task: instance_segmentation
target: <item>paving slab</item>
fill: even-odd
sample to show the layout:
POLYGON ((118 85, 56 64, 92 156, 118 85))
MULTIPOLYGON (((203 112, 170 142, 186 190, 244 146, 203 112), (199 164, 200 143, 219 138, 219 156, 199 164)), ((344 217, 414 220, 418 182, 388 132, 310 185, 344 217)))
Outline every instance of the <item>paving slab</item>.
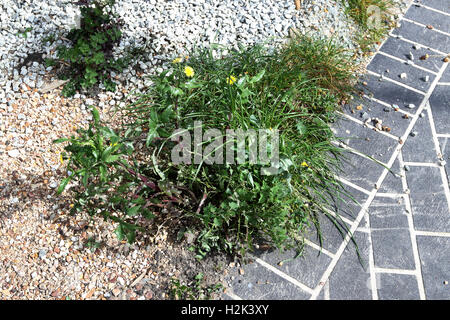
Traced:
POLYGON ((237 276, 232 282, 231 288, 234 294, 243 299, 250 300, 304 300, 309 299, 310 295, 288 281, 255 262, 254 262, 244 266, 244 275, 237 276))
POLYGON ((329 278, 330 294, 330 299, 335 300, 368 300, 372 298, 370 282, 370 274, 368 269, 369 253, 369 243, 367 234, 360 232, 355 232, 355 238, 359 247, 359 251, 364 263, 360 264, 356 253, 355 246, 351 243, 347 246, 329 278))
POLYGON ((420 298, 418 287, 418 282, 417 277, 413 275, 385 273, 377 274, 379 286, 378 289, 378 295, 380 300, 419 300, 420 298))
POLYGON ((415 270, 415 265, 412 244, 410 236, 410 232, 407 227, 397 228, 390 226, 388 228, 380 229, 372 228, 371 232, 374 256, 374 261, 375 267, 398 269, 415 270))
POLYGON ((390 129, 389 133, 395 136, 400 137, 405 133, 411 120, 410 118, 406 119, 402 117, 404 114, 400 112, 396 112, 391 106, 386 106, 364 97, 360 97, 354 99, 346 105, 344 106, 343 111, 345 114, 357 120, 363 121, 363 116, 365 111, 370 118, 377 118, 382 120, 382 126, 386 126, 390 129))
POLYGON ((429 7, 445 12, 450 14, 450 2, 447 0, 419 0, 418 2, 429 7))
POLYGON ((393 30, 392 33, 396 35, 400 35, 406 39, 413 41, 428 47, 446 53, 450 45, 450 37, 446 35, 419 25, 406 21, 402 21, 400 27, 393 30))
POLYGON ((434 143, 431 130, 431 126, 428 117, 428 113, 425 111, 422 113, 423 117, 419 117, 412 131, 413 137, 412 135, 406 140, 402 149, 403 159, 406 162, 417 162, 436 163, 438 159, 437 158, 437 152, 434 143))
POLYGON ((408 228, 408 214, 405 207, 405 201, 403 195, 398 197, 376 197, 372 202, 369 208, 370 223, 371 229, 386 229, 393 228, 397 229, 402 228, 408 228))
MULTIPOLYGON (((350 147, 358 151, 364 155, 372 157, 384 163, 387 163, 395 149, 398 145, 398 141, 380 133, 371 128, 359 123, 354 123, 353 121, 344 118, 334 126, 336 135, 336 137, 350 147)), ((369 112, 368 110, 360 112, 369 112)))
POLYGON ((422 67, 435 72, 438 72, 444 63, 441 55, 438 55, 433 51, 423 46, 418 46, 399 38, 391 37, 381 46, 380 51, 381 51, 406 61, 410 60, 408 59, 409 53, 412 53, 414 57, 413 63, 417 66, 422 67), (428 54, 429 58, 425 60, 422 60, 419 58, 427 54, 428 54))
MULTIPOLYGON (((367 69, 377 73, 386 77, 404 84, 416 89, 426 92, 430 87, 435 78, 435 75, 429 72, 419 69, 404 62, 400 62, 385 55, 378 53, 374 57, 370 64, 367 67, 367 69), (405 75, 404 79, 401 75, 405 75)), ((417 53, 411 51, 407 53, 412 55, 413 59, 420 61, 418 56, 413 56, 417 53)))
MULTIPOLYGON (((449 16, 420 6, 411 6, 407 11, 404 16, 406 18, 425 25, 429 25, 438 30, 450 33, 450 21, 449 16)), ((423 3, 426 5, 426 2, 423 3)))
POLYGON ((406 174, 410 195, 414 223, 416 230, 440 232, 450 232, 450 214, 441 175, 439 168, 431 167, 411 166, 409 171, 406 174))
POLYGON ((434 123, 438 134, 450 134, 450 86, 438 85, 435 89, 430 97, 429 102, 431 106, 431 109, 433 116, 434 123))
POLYGON ((424 282, 425 292, 427 299, 432 299, 439 300, 443 299, 448 300, 450 299, 450 273, 450 237, 426 237, 418 236, 417 241, 418 249, 421 262, 422 274, 424 282))
POLYGON ((407 112, 411 112, 411 110, 408 106, 412 103, 416 108, 420 105, 424 98, 424 95, 411 90, 392 82, 385 79, 383 80, 378 77, 374 75, 366 74, 361 80, 363 85, 359 87, 365 94, 383 102, 391 105, 396 104, 401 109, 407 112))
POLYGON ((400 165, 398 158, 394 161, 394 162, 386 176, 379 190, 379 193, 389 193, 400 194, 404 192, 403 188, 401 175, 404 174, 401 170, 400 165))

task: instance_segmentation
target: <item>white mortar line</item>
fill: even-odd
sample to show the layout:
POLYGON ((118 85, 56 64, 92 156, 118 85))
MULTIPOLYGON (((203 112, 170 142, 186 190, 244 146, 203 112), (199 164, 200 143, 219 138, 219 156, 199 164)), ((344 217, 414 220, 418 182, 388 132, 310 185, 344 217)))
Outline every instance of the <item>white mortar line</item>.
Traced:
POLYGON ((404 193, 383 193, 379 192, 374 196, 377 197, 393 198, 397 198, 405 196, 404 195, 404 193))
POLYGON ((367 195, 370 195, 371 191, 369 191, 349 181, 344 178, 340 177, 337 177, 337 180, 359 191, 367 195))
POLYGON ((292 284, 298 287, 302 290, 310 294, 314 293, 313 292, 313 289, 312 289, 295 279, 280 270, 264 261, 261 259, 254 256, 251 256, 257 263, 273 272, 279 276, 286 280, 292 284))
POLYGON ((415 6, 423 7, 429 10, 434 11, 438 13, 440 13, 444 15, 450 16, 450 14, 446 12, 442 11, 441 10, 430 7, 421 3, 414 3, 415 6))
MULTIPOLYGON (((310 299, 315 300, 322 289, 320 284, 326 282, 330 276, 333 270, 343 253, 350 238, 350 235, 356 230, 366 211, 375 197, 377 191, 375 188, 372 192, 363 207, 358 214, 357 218, 351 226, 350 231, 346 236, 335 255, 335 258, 331 262, 323 274, 310 299)), ((391 168, 397 157, 400 153, 401 149, 408 137, 418 118, 418 116, 423 110, 436 85, 438 80, 444 72, 446 65, 444 65, 439 71, 437 76, 432 83, 429 89, 417 110, 416 115, 410 123, 403 137, 403 144, 397 147, 393 153, 389 162, 387 167, 391 168)), ((385 168, 376 184, 380 186, 389 171, 385 168)), ((419 283, 419 291, 423 289, 423 281, 421 281, 422 285, 421 287, 419 283)), ((371 281, 375 281, 371 275, 371 281)), ((424 296, 424 290, 420 294, 424 296)))
MULTIPOLYGON (((423 24, 413 20, 406 18, 403 17, 402 20, 406 21, 419 26, 426 28, 426 25, 423 24)), ((450 36, 450 33, 440 30, 434 27, 432 28, 434 29, 426 29, 430 30, 443 34, 447 36, 450 36)))
MULTIPOLYGON (((416 275, 418 286, 420 299, 425 300, 426 298, 423 279, 421 271, 421 263, 420 258, 415 231, 414 224, 410 194, 404 196, 404 202, 407 213, 407 218, 410 235, 410 237, 417 275, 416 275)), ((405 172, 403 172, 402 179, 402 185, 404 190, 408 190, 408 184, 406 178, 405 172)), ((401 151, 398 158, 399 160, 401 170, 403 170, 404 166, 402 153, 401 151)))
POLYGON ((318 251, 319 251, 332 258, 334 258, 334 254, 327 250, 323 248, 322 248, 318 245, 311 241, 307 239, 304 239, 305 244, 306 244, 318 251))
POLYGON ((398 269, 394 269, 386 268, 375 267, 375 272, 378 273, 398 274, 411 275, 417 276, 417 270, 398 269))
POLYGON ((450 82, 438 82, 438 85, 446 86, 450 86, 450 82))
POLYGON ((394 34, 391 32, 388 34, 393 37, 415 45, 428 49, 437 53, 443 56, 446 56, 447 54, 437 49, 433 48, 430 47, 421 43, 419 43, 415 41, 407 39, 402 36, 397 34, 394 34))
POLYGON ((416 236, 423 236, 440 237, 450 237, 450 232, 440 232, 424 231, 416 230, 415 232, 416 236))
MULTIPOLYGON (((354 222, 349 219, 343 216, 339 215, 339 217, 344 222, 350 225, 354 224, 352 223, 354 222)), ((334 212, 326 208, 323 210, 326 211, 326 212, 334 217, 337 217, 338 215, 334 212)))
POLYGON ((398 141, 399 137, 396 136, 387 132, 380 130, 377 129, 373 125, 364 122, 342 112, 338 111, 339 114, 344 117, 365 127, 373 130, 374 129, 376 129, 376 130, 373 131, 375 131, 379 133, 397 141, 398 141))
POLYGON ((450 138, 450 134, 437 134, 435 135, 439 138, 450 138))
POLYGON ((329 280, 325 283, 324 288, 324 300, 330 300, 330 287, 329 280))
POLYGON ((431 167, 440 168, 440 166, 438 164, 434 163, 417 162, 404 162, 405 165, 412 166, 418 166, 431 167))
MULTIPOLYGON (((425 95, 426 93, 418 89, 416 89, 398 81, 390 78, 386 77, 383 76, 383 80, 391 82, 395 84, 403 87, 411 91, 418 93, 418 94, 425 95)), ((368 70, 367 69, 367 73, 377 77, 381 78, 381 75, 375 72, 368 70)))
POLYGON ((227 295, 234 300, 243 300, 243 299, 232 292, 230 292, 226 291, 228 292, 223 293, 227 295))
MULTIPOLYGON (((382 51, 379 51, 378 53, 385 56, 402 63, 408 65, 406 60, 396 57, 382 51)), ((414 67, 418 69, 432 74, 437 75, 437 72, 431 70, 420 66, 415 64, 412 60, 409 60, 413 62, 410 66, 414 67)))

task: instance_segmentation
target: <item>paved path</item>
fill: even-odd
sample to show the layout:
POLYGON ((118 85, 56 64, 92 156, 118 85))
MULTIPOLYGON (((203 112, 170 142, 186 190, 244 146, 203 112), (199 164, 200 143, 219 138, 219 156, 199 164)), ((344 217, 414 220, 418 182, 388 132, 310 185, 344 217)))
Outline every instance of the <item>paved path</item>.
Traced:
POLYGON ((279 261, 296 256, 294 252, 260 252, 255 255, 255 262, 244 266, 245 273, 234 278, 226 299, 450 299, 450 163, 450 67, 442 59, 450 50, 450 2, 446 0, 422 0, 422 6, 412 5, 401 21, 401 26, 393 30, 367 68, 368 72, 361 80, 361 90, 365 92, 364 98, 355 99, 344 111, 345 120, 336 128, 336 132, 350 148, 372 156, 393 170, 397 175, 359 155, 349 154, 342 179, 361 206, 340 206, 340 212, 358 242, 364 267, 359 263, 353 243, 347 244, 327 219, 322 221, 323 233, 326 237, 322 253, 318 255, 320 249, 314 236, 308 243, 303 257, 279 265, 279 261), (366 117, 381 119, 386 131, 375 131, 373 121, 368 125, 363 125, 366 117), (427 60, 419 59, 426 54, 430 55, 427 60), (406 73, 406 78, 399 76, 406 73))

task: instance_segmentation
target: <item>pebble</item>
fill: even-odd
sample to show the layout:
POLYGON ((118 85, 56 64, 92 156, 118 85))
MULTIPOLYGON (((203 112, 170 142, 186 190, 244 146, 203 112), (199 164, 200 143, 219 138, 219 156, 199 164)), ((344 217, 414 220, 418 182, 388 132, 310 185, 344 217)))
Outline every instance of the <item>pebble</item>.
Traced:
POLYGON ((407 74, 405 73, 401 73, 400 76, 401 79, 403 79, 407 78, 407 74))
POLYGON ((410 136, 413 137, 417 136, 418 132, 416 131, 412 131, 411 133, 410 131, 410 136))
POLYGON ((409 104, 406 106, 410 109, 414 109, 416 107, 415 104, 409 104))

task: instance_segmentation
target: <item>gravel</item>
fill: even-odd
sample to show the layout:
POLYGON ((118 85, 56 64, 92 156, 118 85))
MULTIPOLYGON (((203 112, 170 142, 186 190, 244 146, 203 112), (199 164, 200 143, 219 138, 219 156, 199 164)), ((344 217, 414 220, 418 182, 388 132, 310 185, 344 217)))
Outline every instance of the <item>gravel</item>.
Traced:
POLYGON ((208 45, 213 42, 229 46, 267 41, 274 45, 282 42, 292 28, 324 37, 333 36, 342 45, 352 50, 356 48, 351 38, 358 28, 345 17, 340 1, 319 0, 313 1, 303 0, 302 10, 296 11, 292 0, 218 0, 117 0, 117 12, 125 20, 124 35, 115 53, 119 57, 131 46, 149 46, 137 64, 126 69, 122 74, 114 75, 120 82, 117 93, 101 92, 89 98, 82 92, 67 100, 60 95, 60 87, 63 83, 55 78, 53 68, 44 66, 44 58, 55 57, 55 48, 65 41, 60 38, 76 25, 79 9, 69 0, 2 0, 0 4, 0 126, 0 275, 0 299, 165 299, 169 278, 175 276, 185 280, 191 279, 201 270, 213 284, 220 280, 221 272, 210 272, 223 262, 218 257, 198 263, 183 245, 168 241, 168 233, 163 230, 153 239, 139 239, 134 246, 118 242, 113 233, 114 225, 95 218, 87 221, 84 216, 68 217, 71 197, 55 195, 55 189, 62 176, 67 175, 59 157, 62 146, 51 143, 55 139, 72 135, 78 127, 85 127, 90 117, 87 106, 97 104, 108 121, 113 107, 124 103, 123 98, 133 90, 142 90, 148 83, 143 75, 159 71, 161 63, 181 54, 185 54, 195 45, 208 45), (50 35, 56 35, 55 43, 43 43, 42 39, 50 35), (101 244, 96 250, 86 246, 92 239, 101 244))

